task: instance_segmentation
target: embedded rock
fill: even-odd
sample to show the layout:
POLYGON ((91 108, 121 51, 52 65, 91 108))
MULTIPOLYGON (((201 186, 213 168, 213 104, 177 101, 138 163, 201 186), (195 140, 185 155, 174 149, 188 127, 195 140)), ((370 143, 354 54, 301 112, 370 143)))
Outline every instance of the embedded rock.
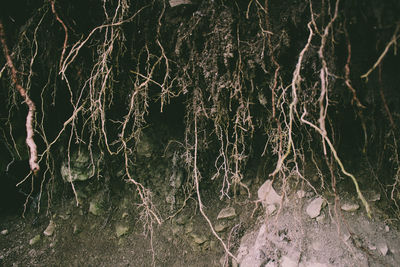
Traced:
POLYGON ((324 200, 322 197, 318 197, 311 201, 311 202, 307 207, 306 211, 310 218, 315 218, 319 216, 321 211, 322 206, 324 202, 324 200))
POLYGON ((170 6, 173 7, 186 4, 192 4, 192 1, 190 0, 169 0, 170 6))
POLYGON ((232 207, 229 207, 222 209, 219 213, 217 217, 217 219, 227 219, 235 217, 236 215, 235 209, 232 207))
POLYGON ((192 237, 194 242, 199 245, 200 245, 206 242, 209 239, 206 236, 197 234, 196 233, 192 233, 191 236, 192 237))
POLYGON ((117 224, 115 230, 116 228, 116 233, 117 237, 120 237, 128 233, 129 229, 129 227, 125 225, 119 224, 117 224))
POLYGON ((94 169, 91 167, 92 163, 98 161, 98 155, 90 155, 90 152, 79 151, 71 154, 69 162, 68 159, 62 163, 60 172, 62 177, 65 182, 84 181, 89 179, 93 177, 95 173, 94 169))
POLYGON ((341 208, 343 211, 352 212, 358 210, 360 206, 358 204, 354 204, 346 203, 347 204, 343 204, 341 207, 341 208))
POLYGON ((38 235, 34 236, 31 240, 30 238, 29 245, 33 245, 39 242, 41 238, 40 235, 38 235))
POLYGON ((52 236, 54 232, 56 224, 55 226, 55 224, 53 220, 50 220, 49 224, 43 233, 44 233, 45 236, 52 236))
POLYGON ((272 204, 280 204, 281 202, 281 196, 278 195, 274 189, 272 185, 272 180, 268 180, 259 188, 258 193, 258 198, 263 204, 265 206, 272 204))

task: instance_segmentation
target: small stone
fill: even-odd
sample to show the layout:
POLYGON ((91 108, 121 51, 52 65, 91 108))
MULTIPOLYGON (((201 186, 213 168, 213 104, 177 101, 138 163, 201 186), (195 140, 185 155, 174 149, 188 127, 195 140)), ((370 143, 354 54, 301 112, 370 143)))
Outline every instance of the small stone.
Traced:
POLYGON ((5 229, 1 231, 1 235, 6 235, 10 232, 6 229, 5 229))
POLYGON ((208 240, 208 238, 206 236, 197 234, 196 233, 192 233, 191 235, 192 237, 194 242, 199 245, 202 244, 208 240))
POLYGON ((388 225, 385 225, 385 232, 389 232, 390 229, 388 225))
POLYGON ((92 213, 92 214, 97 216, 103 214, 103 211, 100 204, 96 201, 91 201, 89 207, 89 212, 92 213))
POLYGON ((272 180, 267 180, 258 190, 258 198, 264 205, 275 204, 280 204, 281 202, 281 196, 278 195, 274 189, 272 185, 272 180))
POLYGON ((170 6, 173 7, 180 5, 187 4, 192 4, 192 1, 190 0, 169 0, 170 6))
POLYGON ((378 248, 382 255, 385 256, 387 255, 388 251, 389 250, 387 244, 385 243, 383 243, 379 245, 378 248))
POLYGON ((80 227, 76 224, 74 224, 73 229, 73 234, 77 234, 81 231, 80 227))
POLYGON ((298 198, 302 198, 305 197, 306 193, 304 190, 298 190, 297 193, 298 198))
POLYGON ((341 207, 342 210, 345 211, 349 212, 353 212, 359 209, 361 207, 357 204, 353 204, 347 203, 345 205, 344 203, 341 207))
POLYGON ((68 220, 70 216, 68 215, 61 215, 63 214, 57 216, 63 220, 68 220))
POLYGON ((226 224, 218 222, 215 226, 214 228, 216 232, 221 232, 225 230, 228 226, 226 224))
POLYGON ((227 219, 235 217, 236 215, 235 209, 232 207, 229 207, 222 209, 219 213, 217 217, 217 219, 227 219))
POLYGON ((322 214, 320 215, 316 218, 316 220, 318 223, 323 223, 325 219, 325 214, 322 214))
POLYGON ((52 236, 54 232, 56 224, 55 226, 55 224, 53 220, 50 220, 49 224, 43 233, 44 233, 45 236, 52 236))
POLYGON ((29 245, 31 245, 31 246, 39 242, 41 238, 39 234, 37 235, 31 239, 30 238, 29 245))
POLYGON ((116 233, 117 237, 120 237, 128 233, 129 229, 129 227, 125 225, 120 225, 119 223, 116 227, 116 233))
POLYGON ((211 251, 215 251, 217 248, 217 242, 215 240, 211 240, 210 243, 210 249, 211 251))
POLYGON ((324 202, 324 199, 320 197, 318 197, 311 201, 311 202, 307 207, 306 211, 310 218, 315 218, 320 215, 320 213, 322 206, 324 202))
POLYGON ((372 194, 369 200, 369 201, 374 202, 379 201, 381 199, 381 195, 379 193, 375 193, 373 194, 372 194))
POLYGON ((377 249, 377 247, 371 244, 369 246, 368 244, 368 249, 372 251, 377 249))

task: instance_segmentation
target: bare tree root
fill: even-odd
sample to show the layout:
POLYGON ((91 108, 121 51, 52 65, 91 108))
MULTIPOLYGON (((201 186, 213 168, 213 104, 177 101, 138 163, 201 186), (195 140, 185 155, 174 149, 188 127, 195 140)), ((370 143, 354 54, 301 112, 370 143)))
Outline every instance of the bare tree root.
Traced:
POLYGON ((396 48, 397 39, 399 39, 400 38, 400 34, 398 33, 400 29, 400 23, 398 23, 390 41, 387 44, 384 50, 372 67, 368 70, 365 74, 361 75, 361 79, 362 78, 368 79, 368 76, 378 67, 389 50, 390 47, 394 45, 394 48, 396 48))
POLYGON ((198 109, 196 101, 192 104, 194 104, 194 145, 193 168, 193 174, 195 186, 196 188, 197 198, 199 206, 199 210, 202 215, 208 224, 213 235, 219 240, 223 247, 226 253, 231 257, 237 261, 237 258, 230 252, 228 247, 222 239, 217 233, 214 228, 210 220, 206 214, 204 210, 204 207, 201 199, 200 188, 200 175, 199 171, 197 167, 198 147, 198 138, 197 119, 197 115, 198 109))
POLYGON ((26 139, 26 143, 29 148, 30 155, 29 158, 29 163, 31 171, 35 174, 39 171, 40 168, 37 162, 37 147, 35 142, 33 138, 34 134, 33 123, 34 125, 34 116, 36 109, 35 104, 30 98, 26 91, 20 84, 18 81, 17 71, 12 61, 6 41, 5 37, 5 33, 3 24, 0 20, 0 40, 2 44, 3 48, 3 52, 6 59, 9 67, 11 71, 12 80, 16 88, 20 94, 23 98, 29 109, 26 119, 26 130, 27 134, 26 139))
POLYGON ((329 138, 325 135, 324 134, 322 130, 315 125, 308 121, 303 118, 307 115, 307 111, 304 106, 304 110, 303 113, 301 117, 301 122, 302 122, 308 125, 317 131, 324 139, 324 140, 328 145, 333 155, 343 174, 347 176, 352 179, 353 183, 355 186, 357 193, 358 196, 362 202, 366 210, 368 217, 372 218, 371 217, 372 213, 370 207, 368 203, 361 192, 356 178, 352 174, 347 172, 344 167, 343 164, 338 156, 336 151, 334 147, 329 138))

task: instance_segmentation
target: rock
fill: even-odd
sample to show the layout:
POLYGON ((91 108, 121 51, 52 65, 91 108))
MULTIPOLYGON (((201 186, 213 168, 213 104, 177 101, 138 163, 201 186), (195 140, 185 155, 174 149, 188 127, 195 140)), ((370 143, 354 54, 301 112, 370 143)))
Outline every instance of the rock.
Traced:
POLYGON ((192 4, 192 1, 190 0, 169 0, 170 6, 173 7, 185 4, 192 4))
POLYGON ((307 207, 306 211, 310 218, 315 218, 318 216, 319 216, 322 206, 324 202, 324 200, 322 197, 318 197, 311 201, 311 202, 307 207))
POLYGON ((130 215, 126 212, 123 212, 121 216, 122 219, 124 219, 128 217, 130 215))
POLYGON ((385 225, 385 232, 389 232, 390 229, 388 225, 385 225))
POLYGON ((120 237, 128 233, 129 230, 129 226, 120 224, 117 224, 115 228, 117 237, 120 237))
MULTIPOLYGON (((70 161, 67 160, 62 163, 60 171, 62 177, 65 182, 84 181, 93 177, 95 173, 91 167, 92 161, 91 156, 89 152, 83 151, 78 152, 74 153, 70 156, 70 161)), ((93 161, 96 162, 99 156, 94 154, 93 157, 93 161)))
POLYGON ((219 213, 217 217, 217 219, 227 219, 235 217, 236 215, 235 209, 232 207, 229 207, 222 209, 219 213))
POLYGON ((279 204, 281 203, 281 196, 278 195, 272 186, 272 180, 267 180, 258 190, 258 199, 264 204, 262 205, 279 204))
POLYGON ((372 193, 369 199, 370 202, 375 202, 380 200, 381 199, 381 195, 378 193, 374 193, 376 192, 372 193))
POLYGON ((303 190, 298 190, 296 193, 298 197, 298 198, 302 198, 306 196, 306 192, 303 190))
POLYGON ((283 267, 297 267, 299 263, 294 260, 286 256, 283 256, 281 260, 281 262, 280 266, 283 267))
POLYGON ((10 232, 6 229, 5 229, 1 231, 1 235, 6 235, 10 232))
POLYGON ((57 216, 63 220, 67 220, 71 217, 68 215, 64 215, 61 214, 57 216))
POLYGON ((79 225, 75 224, 73 226, 73 234, 77 234, 81 232, 81 227, 80 229, 79 225))
POLYGON ((377 247, 371 244, 369 246, 368 244, 368 249, 372 251, 373 251, 377 249, 377 247))
POLYGON ((384 257, 385 256, 386 256, 388 252, 388 249, 389 251, 387 244, 385 243, 381 243, 383 244, 378 245, 378 249, 384 257))
POLYGON ((239 249, 238 259, 241 267, 246 267, 261 266, 268 258, 265 251, 267 246, 268 240, 267 236, 268 236, 267 228, 266 224, 262 224, 258 232, 254 245, 250 248, 244 247, 239 249), (245 251, 248 254, 244 254, 245 251))
POLYGON ((140 138, 139 142, 137 144, 136 148, 137 156, 146 158, 150 158, 152 154, 152 145, 149 137, 142 135, 140 138))
POLYGON ((89 205, 89 213, 93 213, 92 214, 97 216, 99 215, 102 215, 104 211, 103 212, 102 206, 99 200, 92 200, 89 205))
POLYGON ((318 223, 323 223, 325 220, 325 214, 322 214, 320 215, 316 218, 316 220, 318 223))
POLYGON ((52 236, 54 232, 56 226, 53 220, 50 220, 49 224, 43 233, 44 233, 45 236, 52 236))
POLYGON ((352 212, 357 210, 361 207, 357 204, 345 203, 347 204, 343 204, 341 207, 341 208, 343 211, 352 212))
POLYGON ((191 237, 192 237, 194 242, 199 245, 204 243, 209 239, 206 236, 197 234, 195 233, 191 233, 191 237))
POLYGON ((31 239, 30 238, 29 245, 31 245, 31 246, 39 242, 41 238, 39 234, 37 235, 31 239))
POLYGON ((225 229, 229 226, 223 223, 219 222, 215 225, 215 226, 214 228, 216 232, 221 232, 225 230, 225 229))

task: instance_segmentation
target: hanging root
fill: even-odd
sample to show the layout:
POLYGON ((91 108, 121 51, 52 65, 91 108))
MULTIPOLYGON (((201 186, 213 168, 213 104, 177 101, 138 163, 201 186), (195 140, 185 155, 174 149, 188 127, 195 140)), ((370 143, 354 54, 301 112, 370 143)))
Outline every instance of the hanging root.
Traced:
POLYGON ((5 36, 5 32, 2 21, 0 21, 0 40, 3 47, 3 51, 9 67, 11 71, 12 80, 17 90, 27 105, 29 109, 26 119, 26 130, 27 134, 26 139, 26 143, 29 149, 30 156, 29 159, 29 163, 31 171, 35 174, 39 171, 40 167, 37 161, 37 147, 35 142, 33 138, 34 136, 34 131, 33 127, 34 121, 34 116, 36 109, 34 102, 30 98, 26 91, 20 84, 18 81, 17 71, 12 61, 6 41, 5 36))

